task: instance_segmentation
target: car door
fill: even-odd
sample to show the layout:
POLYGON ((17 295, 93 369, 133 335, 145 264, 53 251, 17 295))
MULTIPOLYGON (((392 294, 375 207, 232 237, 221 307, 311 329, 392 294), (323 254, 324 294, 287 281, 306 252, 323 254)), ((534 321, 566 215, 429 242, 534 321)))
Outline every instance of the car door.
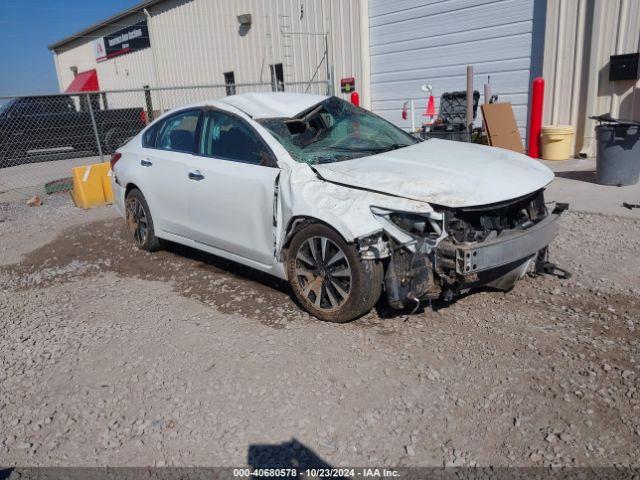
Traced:
POLYGON ((266 265, 271 265, 274 260, 274 213, 275 187, 279 172, 273 153, 255 130, 244 118, 223 110, 207 109, 203 114, 197 155, 192 156, 188 188, 189 216, 195 240, 266 265))
POLYGON ((188 173, 190 169, 190 160, 196 147, 196 134, 202 109, 187 109, 175 113, 152 126, 143 136, 143 148, 137 166, 137 175, 140 187, 148 203, 158 234, 164 232, 184 237, 189 237, 190 230, 187 206, 187 193, 188 173))

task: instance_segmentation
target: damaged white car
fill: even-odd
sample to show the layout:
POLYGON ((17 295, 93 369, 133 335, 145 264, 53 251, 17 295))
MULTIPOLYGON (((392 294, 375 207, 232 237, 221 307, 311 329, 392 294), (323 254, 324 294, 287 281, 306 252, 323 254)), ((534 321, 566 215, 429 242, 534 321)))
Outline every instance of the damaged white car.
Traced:
POLYGON ((438 140, 420 141, 383 119, 338 98, 290 93, 251 93, 179 108, 160 117, 118 150, 111 159, 116 210, 123 216, 138 247, 151 251, 160 248, 166 239, 233 260, 288 281, 301 304, 313 315, 326 321, 345 322, 367 313, 383 294, 393 308, 410 307, 437 298, 450 299, 479 285, 509 290, 528 271, 545 266, 548 245, 558 233, 559 208, 550 213, 543 199, 543 188, 554 178, 551 170, 523 155, 497 148, 438 140))

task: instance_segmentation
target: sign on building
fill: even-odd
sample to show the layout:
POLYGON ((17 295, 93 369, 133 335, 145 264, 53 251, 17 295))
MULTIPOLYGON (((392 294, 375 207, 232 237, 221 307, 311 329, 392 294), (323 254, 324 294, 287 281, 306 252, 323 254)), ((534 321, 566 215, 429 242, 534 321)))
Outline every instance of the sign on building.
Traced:
POLYGON ((146 19, 131 26, 119 30, 109 35, 96 39, 93 44, 96 61, 99 62, 128 53, 150 47, 150 40, 146 19))

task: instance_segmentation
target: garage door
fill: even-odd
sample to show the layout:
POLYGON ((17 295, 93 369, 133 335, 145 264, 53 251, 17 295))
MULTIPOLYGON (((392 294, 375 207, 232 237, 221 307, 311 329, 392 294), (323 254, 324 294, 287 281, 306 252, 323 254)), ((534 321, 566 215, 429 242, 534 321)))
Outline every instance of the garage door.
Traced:
POLYGON ((369 0, 372 110, 407 130, 411 123, 401 119, 402 104, 407 100, 416 99, 416 123, 421 122, 426 102, 425 93, 420 90, 421 84, 432 84, 437 109, 441 92, 466 90, 466 65, 474 65, 474 88, 482 93, 489 75, 493 94, 499 95, 499 101, 510 101, 513 105, 518 125, 524 139, 526 128, 529 85, 534 77, 541 75, 544 38, 545 0, 394 0, 369 0))

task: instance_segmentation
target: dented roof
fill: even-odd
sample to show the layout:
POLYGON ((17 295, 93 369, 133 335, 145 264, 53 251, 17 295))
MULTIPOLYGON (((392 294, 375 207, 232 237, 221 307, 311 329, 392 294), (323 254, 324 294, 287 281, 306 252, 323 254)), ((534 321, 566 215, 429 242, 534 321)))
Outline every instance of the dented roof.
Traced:
POLYGON ((248 93, 230 96, 219 100, 220 102, 233 106, 253 118, 291 118, 328 98, 327 96, 284 92, 259 92, 257 93, 248 93))

